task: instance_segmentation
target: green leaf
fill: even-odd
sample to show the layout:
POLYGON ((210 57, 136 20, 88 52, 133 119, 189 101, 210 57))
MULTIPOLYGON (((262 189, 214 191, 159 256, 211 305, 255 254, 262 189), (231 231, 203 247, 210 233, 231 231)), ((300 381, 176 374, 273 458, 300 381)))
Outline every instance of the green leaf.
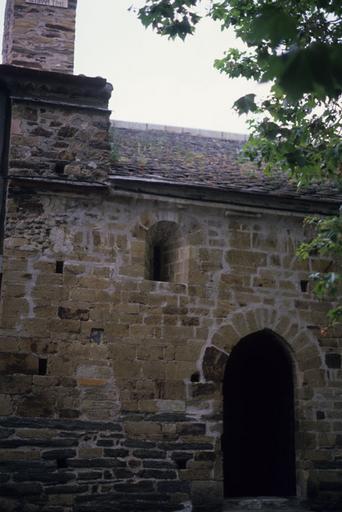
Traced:
POLYGON ((271 5, 266 5, 260 8, 260 14, 252 21, 248 35, 248 38, 253 42, 258 43, 266 40, 270 42, 272 46, 277 46, 282 42, 291 39, 296 35, 297 29, 296 19, 282 8, 281 6, 271 5))
POLYGON ((233 106, 238 112, 241 116, 241 114, 246 114, 250 112, 254 112, 257 110, 257 106, 255 102, 255 99, 256 95, 254 94, 247 94, 236 101, 233 106))

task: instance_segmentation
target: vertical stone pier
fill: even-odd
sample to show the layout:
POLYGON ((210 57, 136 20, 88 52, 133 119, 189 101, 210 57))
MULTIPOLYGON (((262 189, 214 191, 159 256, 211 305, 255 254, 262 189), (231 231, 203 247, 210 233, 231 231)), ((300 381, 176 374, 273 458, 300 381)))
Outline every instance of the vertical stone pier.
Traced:
POLYGON ((73 74, 74 56, 75 27, 77 0, 7 0, 3 44, 3 63, 29 68, 73 74))

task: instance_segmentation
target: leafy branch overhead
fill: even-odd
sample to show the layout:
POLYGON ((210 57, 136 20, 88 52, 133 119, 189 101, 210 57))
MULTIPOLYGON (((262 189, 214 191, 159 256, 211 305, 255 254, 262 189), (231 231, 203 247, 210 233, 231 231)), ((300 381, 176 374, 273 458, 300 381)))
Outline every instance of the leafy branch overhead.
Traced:
POLYGON ((198 23, 203 16, 208 16, 220 22, 222 29, 232 27, 237 35, 249 48, 246 52, 235 51, 235 58, 228 52, 226 57, 218 62, 218 66, 232 76, 243 76, 252 77, 260 81, 274 80, 287 96, 298 100, 304 93, 314 93, 322 98, 326 96, 337 98, 342 90, 342 50, 341 45, 342 29, 341 25, 342 7, 340 0, 290 0, 286 2, 266 0, 228 0, 207 2, 199 0, 147 0, 137 13, 144 26, 152 26, 159 34, 174 38, 179 37, 183 40, 188 34, 193 34, 198 23))
MULTIPOLYGON (((203 17, 210 17, 220 24, 222 30, 233 28, 236 36, 244 43, 245 49, 230 48, 215 64, 217 69, 232 78, 241 77, 271 84, 267 99, 258 100, 253 92, 235 101, 234 108, 241 114, 248 114, 251 134, 244 151, 249 158, 260 165, 266 172, 283 171, 296 180, 299 186, 327 180, 340 188, 342 184, 342 106, 340 101, 342 92, 342 0, 224 0, 145 0, 142 8, 138 9, 138 16, 145 26, 150 26, 163 36, 183 39, 192 34, 203 17)), ((328 295, 326 291, 336 292, 341 281, 341 274, 315 275, 315 289, 320 297, 328 295)), ((317 223, 317 236, 312 242, 315 251, 322 254, 331 247, 322 235, 325 224, 317 223)), ((336 245, 342 247, 340 216, 332 220, 331 230, 336 234, 336 245)), ((300 249, 302 257, 306 251, 300 249)), ((337 313, 331 318, 337 320, 337 313)), ((308 249, 306 256, 312 253, 308 249)))

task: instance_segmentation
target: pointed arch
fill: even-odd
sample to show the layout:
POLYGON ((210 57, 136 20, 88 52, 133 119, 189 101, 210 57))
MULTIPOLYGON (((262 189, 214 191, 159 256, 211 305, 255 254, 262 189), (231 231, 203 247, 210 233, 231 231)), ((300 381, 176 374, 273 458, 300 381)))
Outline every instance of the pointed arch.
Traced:
MULTIPOLYGON (((293 354, 293 360, 296 367, 297 378, 299 382, 303 382, 303 374, 305 373, 309 383, 313 377, 307 372, 311 369, 321 368, 323 364, 323 356, 317 340, 313 334, 304 326, 297 321, 296 312, 280 312, 275 309, 264 306, 257 306, 253 308, 247 308, 236 311, 229 315, 225 321, 213 334, 206 345, 203 348, 201 356, 201 368, 207 357, 206 353, 209 347, 213 347, 229 356, 233 348, 241 339, 250 334, 265 329, 271 330, 275 335, 280 337, 286 345, 288 350, 293 354), (312 368, 308 364, 308 358, 312 363, 312 368)), ((221 380, 218 376, 215 380, 221 380)))

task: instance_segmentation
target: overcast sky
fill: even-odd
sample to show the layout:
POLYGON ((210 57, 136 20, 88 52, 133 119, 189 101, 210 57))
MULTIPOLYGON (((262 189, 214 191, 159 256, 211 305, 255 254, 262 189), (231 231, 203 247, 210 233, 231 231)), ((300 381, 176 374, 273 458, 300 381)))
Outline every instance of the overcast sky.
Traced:
MULTIPOLYGON (((138 0, 78 0, 75 65, 75 73, 103 77, 113 84, 114 90, 110 106, 113 112, 112 117, 120 120, 144 122, 236 132, 246 132, 245 120, 232 110, 232 104, 239 97, 250 92, 256 92, 261 88, 254 83, 241 80, 230 80, 213 68, 214 59, 222 56, 225 49, 237 45, 231 33, 221 32, 218 25, 208 19, 202 22, 196 35, 184 42, 167 40, 144 28, 133 13, 128 11, 128 7, 138 0)), ((0 22, 2 28, 5 0, 0 0, 0 22)))

